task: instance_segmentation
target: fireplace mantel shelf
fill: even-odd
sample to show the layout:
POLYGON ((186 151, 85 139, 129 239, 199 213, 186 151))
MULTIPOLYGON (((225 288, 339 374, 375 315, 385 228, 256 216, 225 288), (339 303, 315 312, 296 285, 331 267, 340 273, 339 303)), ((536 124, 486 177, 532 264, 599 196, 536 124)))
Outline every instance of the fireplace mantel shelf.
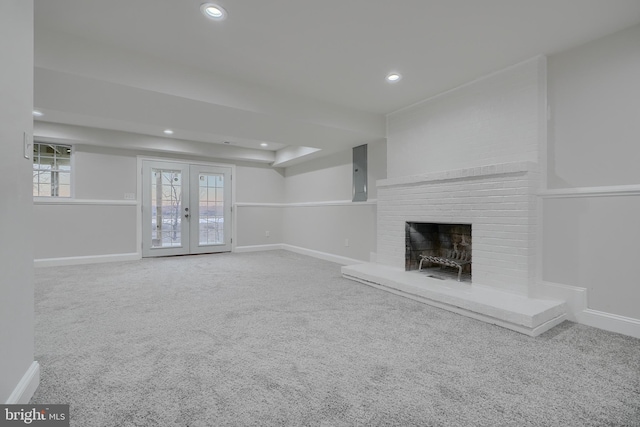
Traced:
POLYGON ((540 300, 517 294, 505 292, 491 287, 461 283, 451 280, 442 281, 428 277, 416 271, 405 271, 399 268, 373 263, 367 263, 341 267, 343 277, 353 280, 431 305, 486 322, 498 325, 531 336, 536 336, 548 330, 566 319, 566 307, 563 301, 540 300))
POLYGON ((421 184, 431 182, 457 180, 466 180, 492 176, 518 173, 537 172, 537 164, 532 162, 514 162, 508 163, 496 164, 478 167, 415 175, 378 180, 376 184, 378 188, 401 186, 421 184))

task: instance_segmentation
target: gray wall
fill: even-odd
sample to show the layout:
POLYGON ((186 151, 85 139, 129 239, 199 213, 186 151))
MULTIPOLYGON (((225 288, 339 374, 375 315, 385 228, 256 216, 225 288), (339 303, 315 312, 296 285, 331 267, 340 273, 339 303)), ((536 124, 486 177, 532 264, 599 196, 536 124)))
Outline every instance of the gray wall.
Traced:
MULTIPOLYGON (((236 162, 184 155, 155 153, 78 144, 74 147, 74 202, 35 202, 35 259, 41 259, 136 253, 136 206, 121 205, 125 193, 136 193, 136 154, 195 161, 213 161, 236 164, 235 187, 236 247, 285 244, 355 259, 368 260, 375 249, 376 203, 351 203, 352 179, 352 153, 350 149, 283 170, 258 163, 236 162)), ((386 146, 384 141, 369 144, 369 200, 376 198, 375 181, 386 177, 386 146)))
POLYGON ((236 230, 237 246, 247 246, 279 244, 283 243, 283 233, 282 208, 281 204, 284 200, 284 174, 282 169, 275 169, 268 166, 253 165, 255 166, 238 166, 236 183, 237 195, 236 199, 237 207, 236 217, 237 225, 236 230))
POLYGON ((4 185, 0 186, 0 234, 2 241, 0 248, 0 364, 0 402, 6 402, 32 364, 34 355, 34 311, 32 237, 31 231, 32 215, 31 160, 23 158, 23 132, 32 133, 33 83, 33 0, 5 0, 0 3, 0 56, 4 59, 0 68, 0 142, 2 149, 0 168, 7 179, 4 185))
POLYGON ((284 226, 284 242, 289 245, 363 261, 369 261, 371 253, 375 251, 376 206, 372 204, 359 204, 355 203, 351 205, 331 206, 294 206, 286 207, 283 214, 284 226))
POLYGON ((369 203, 352 202, 352 150, 350 149, 287 168, 285 172, 285 195, 287 203, 283 213, 284 223, 284 243, 304 248, 364 261, 368 261, 376 246, 376 209, 375 198, 377 197, 376 180, 386 178, 386 141, 368 143, 368 165, 369 203), (344 240, 348 240, 347 247, 344 240))
POLYGON ((137 193, 137 155, 193 161, 236 164, 236 200, 239 204, 236 214, 237 238, 236 244, 240 246, 282 243, 282 207, 265 207, 259 205, 266 203, 281 203, 284 199, 284 182, 283 171, 259 164, 186 155, 156 153, 80 144, 74 144, 73 161, 73 184, 74 200, 36 200, 34 208, 35 260, 58 258, 128 254, 137 252, 137 207, 123 204, 125 193, 137 193), (242 204, 257 204, 259 206, 243 206, 242 204), (269 231, 270 237, 265 237, 265 231, 269 231))
POLYGON ((34 227, 35 238, 34 259, 41 259, 136 253, 136 231, 137 211, 135 206, 119 204, 124 198, 125 193, 136 193, 136 154, 125 150, 112 149, 83 145, 73 145, 72 188, 75 203, 69 203, 64 199, 39 201, 34 202, 34 227))
POLYGON ((136 206, 85 203, 73 204, 47 204, 34 204, 34 219, 33 229, 35 237, 34 259, 41 259, 122 254, 131 254, 136 252, 136 216, 137 210, 136 206))
POLYGON ((548 144, 548 185, 557 192, 544 199, 543 279, 552 282, 588 288, 588 308, 633 318, 640 319, 640 291, 636 266, 639 254, 640 226, 638 219, 640 211, 640 25, 550 57, 548 63, 548 86, 551 115, 548 144))

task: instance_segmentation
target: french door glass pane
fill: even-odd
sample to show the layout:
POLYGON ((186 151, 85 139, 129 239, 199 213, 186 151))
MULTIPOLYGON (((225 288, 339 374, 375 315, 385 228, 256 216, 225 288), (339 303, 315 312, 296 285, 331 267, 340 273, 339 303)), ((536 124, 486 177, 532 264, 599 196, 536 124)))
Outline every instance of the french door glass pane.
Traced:
POLYGON ((199 245, 224 244, 224 201, 223 197, 224 189, 224 175, 220 174, 216 174, 200 173, 198 179, 199 187, 198 191, 199 197, 199 245))
POLYGON ((151 183, 151 228, 152 248, 181 246, 182 242, 181 237, 182 213, 182 176, 181 171, 177 170, 158 169, 152 168, 151 171, 152 176, 151 183))

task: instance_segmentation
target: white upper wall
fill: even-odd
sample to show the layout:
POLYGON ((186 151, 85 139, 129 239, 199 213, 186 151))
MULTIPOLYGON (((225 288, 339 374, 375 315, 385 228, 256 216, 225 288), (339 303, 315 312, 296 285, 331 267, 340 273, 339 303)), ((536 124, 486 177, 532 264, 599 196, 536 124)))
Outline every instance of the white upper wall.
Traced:
POLYGON ((110 150, 87 146, 81 146, 74 149, 72 179, 74 191, 74 197, 78 199, 92 199, 119 200, 123 199, 125 193, 135 194, 137 189, 136 158, 129 153, 123 155, 121 150, 110 150))
POLYGON ((346 150, 334 154, 309 161, 302 164, 289 167, 285 169, 285 192, 286 202, 290 203, 347 200, 352 200, 352 154, 350 150, 346 150))
MULTIPOLYGON (((347 149, 331 155, 311 160, 301 164, 285 168, 285 201, 291 203, 346 200, 352 200, 353 171, 352 164, 352 149, 347 149)), ((375 186, 376 180, 386 178, 386 144, 384 140, 367 144, 368 158, 368 199, 376 199, 377 191, 375 186)))
POLYGON ((539 117, 544 106, 545 74, 545 58, 535 58, 472 82, 388 115, 387 143, 388 171, 389 178, 519 161, 538 162, 538 149, 541 137, 539 117))
POLYGON ((241 203, 282 203, 284 200, 284 171, 279 168, 272 168, 268 166, 238 166, 236 170, 236 185, 237 193, 236 202, 241 203))
POLYGON ((628 29, 581 46, 549 57, 549 99, 551 118, 549 125, 548 184, 550 188, 565 188, 640 184, 640 24, 628 29))

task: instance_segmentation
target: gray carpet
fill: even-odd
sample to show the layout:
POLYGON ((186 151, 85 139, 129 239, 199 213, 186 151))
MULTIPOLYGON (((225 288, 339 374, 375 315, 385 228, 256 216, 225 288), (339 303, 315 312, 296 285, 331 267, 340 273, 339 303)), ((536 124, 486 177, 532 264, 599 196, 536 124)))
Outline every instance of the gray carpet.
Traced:
POLYGON ((144 260, 134 262, 36 269, 36 357, 42 368, 41 383, 31 403, 70 403, 72 426, 432 426, 640 426, 640 340, 568 322, 534 339, 341 278, 339 265, 283 251, 257 253, 207 255, 144 260))

